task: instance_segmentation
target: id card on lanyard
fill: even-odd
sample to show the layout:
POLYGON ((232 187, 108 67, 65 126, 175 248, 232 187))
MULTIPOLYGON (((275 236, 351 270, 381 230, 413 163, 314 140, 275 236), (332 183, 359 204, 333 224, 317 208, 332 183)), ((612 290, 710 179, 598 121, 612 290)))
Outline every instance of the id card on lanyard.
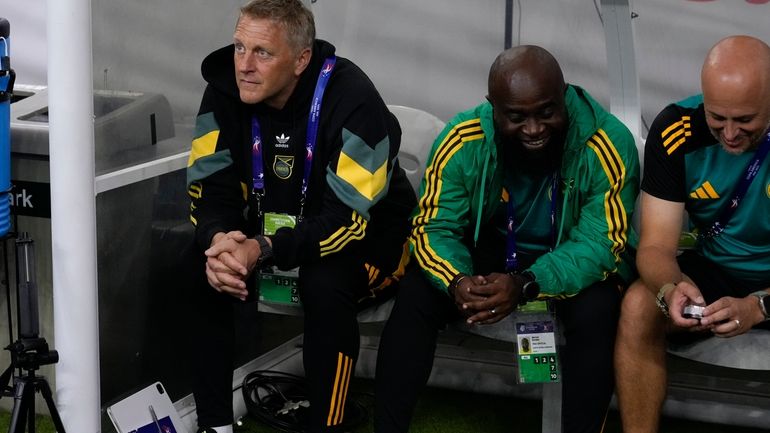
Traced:
MULTIPOLYGON (((293 228, 301 221, 303 217, 314 153, 316 145, 322 99, 336 62, 336 56, 331 56, 325 60, 318 77, 309 111, 306 138, 304 168, 301 188, 299 216, 280 213, 264 212, 263 207, 263 202, 265 198, 265 173, 263 157, 263 146, 259 122, 256 116, 252 116, 252 151, 253 191, 257 207, 257 214, 263 221, 261 233, 265 236, 273 236, 277 230, 284 227, 293 228)), ((299 304, 298 285, 298 267, 287 271, 282 271, 274 267, 258 271, 257 281, 260 301, 271 302, 283 304, 299 304)))
MULTIPOLYGON (((263 302, 269 302, 281 304, 300 304, 298 288, 298 267, 287 271, 282 271, 273 265, 271 267, 259 270, 258 279, 259 288, 258 286, 259 300, 263 302)), ((291 215, 267 212, 263 216, 263 227, 262 231, 263 235, 268 236, 274 235, 278 229, 285 227, 294 228, 297 222, 297 218, 291 215)))
MULTIPOLYGON (((546 301, 536 301, 522 305, 515 313, 515 327, 517 348, 517 379, 519 383, 548 383, 560 381, 560 372, 557 339, 557 332, 555 316, 550 312, 546 301)), ((510 193, 507 207, 506 242, 506 273, 519 273, 518 252, 516 238, 515 206, 512 193, 510 193)), ((556 226, 556 215, 560 177, 557 171, 551 176, 550 201, 551 251, 555 245, 557 239, 556 226)))
POLYGON ((558 334, 557 323, 553 314, 548 309, 545 301, 540 301, 523 305, 517 313, 515 323, 517 350, 517 377, 518 383, 556 383, 561 381, 558 351, 558 334))

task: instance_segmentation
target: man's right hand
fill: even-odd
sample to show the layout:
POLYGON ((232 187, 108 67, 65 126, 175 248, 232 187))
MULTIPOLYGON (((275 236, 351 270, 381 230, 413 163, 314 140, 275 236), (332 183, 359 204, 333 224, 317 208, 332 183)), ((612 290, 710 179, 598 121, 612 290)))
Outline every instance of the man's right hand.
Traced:
POLYGON ((682 316, 685 306, 693 304, 703 306, 705 306, 705 301, 699 289, 694 285, 687 281, 682 281, 665 293, 665 300, 669 307, 669 313, 673 324, 678 327, 690 329, 694 331, 699 331, 705 329, 700 324, 699 320, 695 319, 689 319, 682 316))

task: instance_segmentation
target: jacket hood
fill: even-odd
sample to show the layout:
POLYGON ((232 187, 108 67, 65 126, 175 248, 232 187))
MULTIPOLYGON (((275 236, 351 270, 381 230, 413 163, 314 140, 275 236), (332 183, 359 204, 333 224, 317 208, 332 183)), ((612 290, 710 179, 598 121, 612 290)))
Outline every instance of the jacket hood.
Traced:
POLYGON ((568 130, 566 141, 570 147, 564 150, 566 152, 575 151, 583 146, 588 139, 595 134, 597 130, 605 121, 609 114, 604 108, 579 86, 569 85, 565 97, 565 103, 567 108, 569 121, 568 130))
MULTIPOLYGON (((204 80, 218 91, 236 99, 240 99, 235 77, 235 69, 233 55, 235 45, 231 44, 211 52, 202 62, 201 71, 204 80)), ((285 107, 289 107, 312 96, 313 87, 323 62, 326 58, 335 54, 335 46, 325 41, 316 39, 313 44, 311 60, 307 67, 300 77, 297 87, 285 107), (309 87, 310 95, 306 95, 309 87)))

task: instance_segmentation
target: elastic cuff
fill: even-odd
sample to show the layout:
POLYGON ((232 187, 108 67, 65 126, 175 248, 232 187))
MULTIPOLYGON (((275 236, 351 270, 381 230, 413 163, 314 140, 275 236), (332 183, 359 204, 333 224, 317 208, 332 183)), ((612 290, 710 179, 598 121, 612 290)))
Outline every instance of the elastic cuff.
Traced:
POLYGON ((455 290, 459 285, 461 281, 468 277, 466 274, 462 273, 458 273, 450 282, 447 288, 447 292, 450 296, 450 297, 454 298, 454 294, 455 290))

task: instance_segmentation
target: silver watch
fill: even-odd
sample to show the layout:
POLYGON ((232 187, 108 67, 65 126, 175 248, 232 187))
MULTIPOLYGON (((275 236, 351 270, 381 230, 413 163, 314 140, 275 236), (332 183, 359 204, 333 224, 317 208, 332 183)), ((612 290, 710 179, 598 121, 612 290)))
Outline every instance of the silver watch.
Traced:
POLYGON ((669 307, 665 299, 665 294, 676 286, 676 283, 666 283, 661 287, 656 296, 656 303, 658 307, 661 311, 665 318, 670 319, 669 307))
POLYGON ((758 300, 759 306, 763 314, 765 321, 770 320, 770 294, 765 291, 762 290, 751 293, 751 296, 755 296, 758 300))

